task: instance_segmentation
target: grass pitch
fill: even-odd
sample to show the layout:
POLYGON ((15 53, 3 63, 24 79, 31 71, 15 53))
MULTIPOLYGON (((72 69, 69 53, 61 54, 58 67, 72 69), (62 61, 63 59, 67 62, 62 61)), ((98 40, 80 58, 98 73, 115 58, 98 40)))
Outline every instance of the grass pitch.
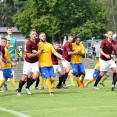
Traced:
MULTIPOLYGON (((70 87, 67 89, 55 89, 54 92, 55 94, 52 96, 50 96, 47 90, 48 89, 40 90, 34 90, 34 85, 32 86, 31 87, 32 90, 30 91, 34 94, 30 95, 26 94, 25 90, 23 88, 22 93, 22 95, 21 96, 17 96, 10 84, 9 82, 7 83, 8 87, 9 90, 2 93, 0 93, 0 117, 18 117, 18 115, 15 115, 11 113, 1 110, 1 108, 3 108, 13 110, 21 113, 31 117, 112 117, 117 116, 117 110, 116 112, 117 104, 117 89, 114 89, 116 90, 112 92, 110 89, 111 85, 111 80, 107 80, 106 82, 105 80, 106 87, 103 87, 99 85, 100 90, 96 90, 92 89, 93 83, 86 88, 83 88, 79 89, 76 87, 70 87)), ((69 84, 69 81, 67 81, 67 84, 69 84)), ((18 83, 17 81, 17 85, 18 87, 18 83)))

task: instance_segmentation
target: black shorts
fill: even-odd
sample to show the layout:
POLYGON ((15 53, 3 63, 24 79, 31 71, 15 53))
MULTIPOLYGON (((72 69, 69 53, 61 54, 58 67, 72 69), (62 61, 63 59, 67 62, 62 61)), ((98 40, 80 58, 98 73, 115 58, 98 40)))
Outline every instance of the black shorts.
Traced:
POLYGON ((94 53, 92 54, 96 56, 96 52, 92 52, 94 53))

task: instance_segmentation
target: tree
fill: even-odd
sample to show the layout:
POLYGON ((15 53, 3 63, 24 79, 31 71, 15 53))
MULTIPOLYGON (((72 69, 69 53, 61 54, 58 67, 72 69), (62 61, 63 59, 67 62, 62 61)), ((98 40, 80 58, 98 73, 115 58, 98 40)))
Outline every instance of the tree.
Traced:
POLYGON ((117 17, 117 0, 97 0, 97 4, 98 3, 103 7, 107 9, 108 13, 107 17, 109 21, 108 24, 108 28, 109 30, 113 30, 116 35, 117 33, 117 19, 116 21, 117 17))
POLYGON ((30 6, 21 13, 17 13, 14 17, 14 22, 16 26, 24 35, 28 36, 28 33, 31 28, 35 28, 37 30, 37 34, 38 33, 42 31, 46 32, 49 35, 47 36, 55 37, 59 36, 59 40, 61 40, 64 35, 66 35, 71 32, 76 35, 83 37, 83 39, 88 39, 94 36, 97 36, 101 34, 105 33, 105 32, 107 28, 106 25, 107 23, 106 14, 107 16, 106 11, 105 9, 100 7, 95 1, 89 0, 85 1, 87 0, 50 0, 52 1, 46 0, 28 0, 28 3, 26 3, 30 6))
POLYGON ((12 2, 8 3, 6 2, 9 2, 5 0, 1 3, 0 4, 0 12, 1 10, 0 15, 1 19, 0 22, 0 26, 3 27, 14 26, 14 24, 12 18, 13 16, 16 12, 16 8, 10 4, 12 4, 12 2))

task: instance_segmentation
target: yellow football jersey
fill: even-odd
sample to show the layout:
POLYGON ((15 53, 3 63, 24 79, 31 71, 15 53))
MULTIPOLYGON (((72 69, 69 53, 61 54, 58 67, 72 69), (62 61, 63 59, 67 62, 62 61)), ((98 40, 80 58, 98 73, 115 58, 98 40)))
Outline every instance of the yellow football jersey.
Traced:
MULTIPOLYGON (((83 53, 81 54, 85 54, 85 50, 82 44, 77 45, 74 43, 72 43, 72 50, 78 52, 83 53)), ((82 57, 79 55, 71 55, 71 61, 70 62, 74 64, 81 63, 82 61, 82 57)))
POLYGON ((39 67, 49 67, 53 66, 52 60, 51 56, 52 54, 55 50, 51 44, 47 42, 45 43, 39 42, 38 46, 38 50, 43 50, 43 51, 39 56, 38 60, 39 64, 39 67))
MULTIPOLYGON (((6 69, 11 68, 11 63, 3 62, 2 60, 2 69, 6 69)), ((11 61, 10 53, 9 52, 7 48, 5 48, 5 55, 4 55, 7 59, 11 61)))
POLYGON ((100 61, 98 61, 95 66, 94 68, 97 70, 100 70, 100 61))

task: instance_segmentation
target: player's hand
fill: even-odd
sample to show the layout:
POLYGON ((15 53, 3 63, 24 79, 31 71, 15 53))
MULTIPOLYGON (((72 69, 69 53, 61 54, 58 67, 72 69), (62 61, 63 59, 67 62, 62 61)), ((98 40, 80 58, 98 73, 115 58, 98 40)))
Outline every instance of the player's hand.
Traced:
POLYGON ((36 54, 38 55, 42 53, 43 53, 44 50, 39 50, 36 54))
POLYGON ((17 63, 12 63, 12 67, 13 65, 15 68, 16 64, 17 63))
POLYGON ((66 60, 61 56, 60 60, 61 59, 62 60, 66 60))
POLYGON ((38 52, 36 50, 32 50, 32 52, 36 54, 38 52))
POLYGON ((108 59, 110 59, 110 55, 106 55, 104 56, 108 59))
POLYGON ((0 70, 2 70, 2 65, 0 63, 0 70))

